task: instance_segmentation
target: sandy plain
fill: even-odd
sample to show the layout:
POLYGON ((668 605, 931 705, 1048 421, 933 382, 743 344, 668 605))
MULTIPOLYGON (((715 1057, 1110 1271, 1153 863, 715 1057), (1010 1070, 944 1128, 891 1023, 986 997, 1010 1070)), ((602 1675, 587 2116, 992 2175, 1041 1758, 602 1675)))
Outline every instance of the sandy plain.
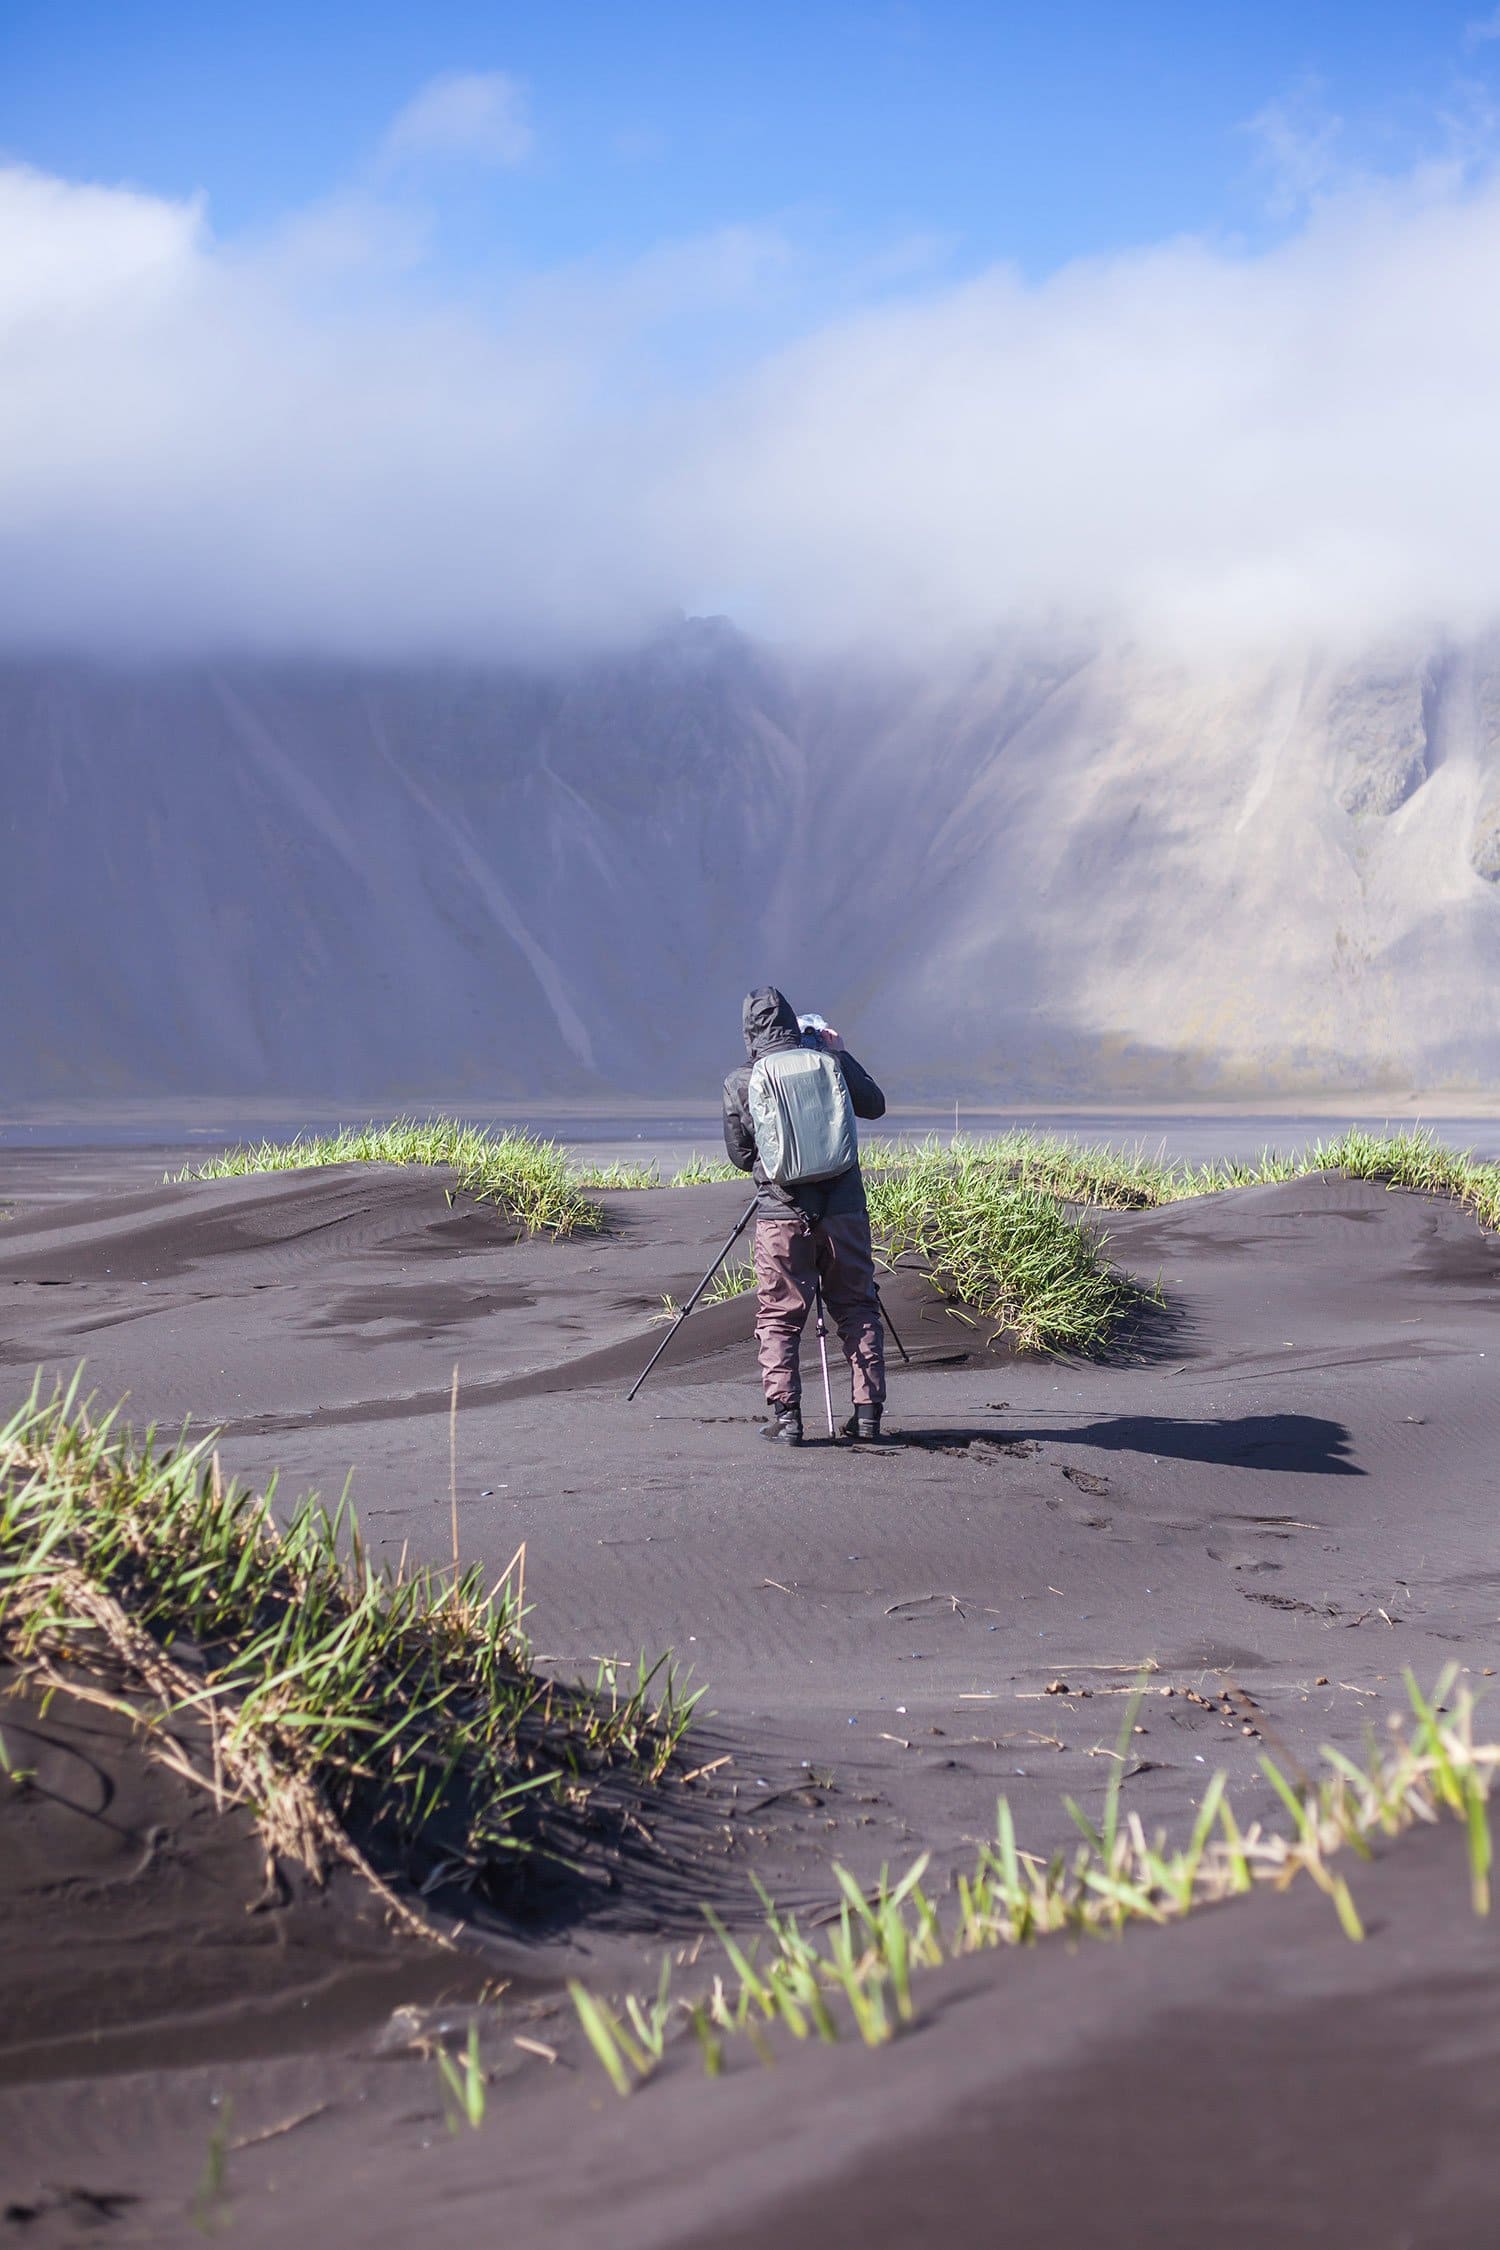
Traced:
POLYGON ((572 2022, 567 1976, 609 1991, 652 1984, 662 1951, 695 1944, 705 1900, 736 1924, 757 1918, 752 1876, 804 1913, 828 1904, 835 1859, 866 1881, 929 1850, 940 1891, 1009 1797, 1024 1844, 1065 1842, 1064 1793, 1098 1801, 1128 1680, 1153 1668, 1124 1801, 1180 1834, 1219 1766, 1245 1819, 1274 1809, 1258 1755, 1310 1770, 1325 1740, 1357 1750, 1366 1726, 1455 1659, 1476 1688, 1500 1661, 1494 1510, 1500 1245, 1449 1205, 1321 1176, 1109 1219, 1113 1257, 1165 1299, 1130 1351, 1098 1364, 1014 1358, 944 1310, 914 1273, 886 1290, 914 1364, 894 1367, 887 1446, 762 1446, 748 1300, 699 1314, 634 1407, 621 1396, 650 1349, 661 1295, 685 1295, 744 1204, 736 1186, 606 1196, 607 1234, 527 1243, 432 1174, 361 1168, 169 1187, 111 1159, 20 1151, 0 1168, 0 1365, 7 1402, 43 1367, 87 1377, 134 1422, 219 1427, 225 1464, 250 1480, 352 1495, 379 1552, 447 1555, 449 1384, 456 1364, 463 1551, 501 1568, 524 1537, 535 1645, 554 1669, 670 1648, 707 1690, 691 1741, 703 1779, 665 1785, 646 1841, 612 1855, 589 1884, 540 1884, 454 1958, 398 1938, 348 1885, 266 1901, 254 1836, 140 1758, 113 1723, 57 1705, 28 1719, 39 1785, 0 1812, 7 2004, 0 2027, 0 2241, 234 2242, 599 2244, 1072 2243, 1104 2226, 1117 2243, 1482 2244, 1500 2213, 1495 1929, 1470 1915, 1458 1832, 1407 1837, 1354 1876, 1371 1936, 1352 1946, 1311 1887, 1210 1910, 1183 1927, 976 1959, 930 1974, 915 2027, 887 2050, 790 2048, 705 2081, 689 2040, 627 2104, 612 2094, 572 2022), (509 1985, 485 2038, 493 2085, 483 2129, 449 2136, 436 2071, 409 2035, 454 2023, 487 1981, 509 1985), (223 2193, 195 2211, 210 2141, 229 2112, 223 2193))

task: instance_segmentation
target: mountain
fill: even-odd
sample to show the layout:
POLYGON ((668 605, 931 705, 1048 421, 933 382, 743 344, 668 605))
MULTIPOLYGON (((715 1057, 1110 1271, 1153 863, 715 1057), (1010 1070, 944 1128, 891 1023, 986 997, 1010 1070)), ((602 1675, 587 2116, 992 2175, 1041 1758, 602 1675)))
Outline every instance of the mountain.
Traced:
POLYGON ((1384 648, 1354 665, 1313 658, 1189 669, 1129 647, 1004 642, 944 665, 800 658, 756 645, 719 620, 689 620, 635 651, 546 666, 255 661, 131 665, 49 657, 0 663, 1 1054, 8 1107, 89 1096, 285 1095, 374 1104, 613 1092, 702 1097, 737 1056, 740 994, 767 979, 829 1016, 902 1098, 1164 1098, 1479 1087, 1500 1073, 1500 643, 1384 648))

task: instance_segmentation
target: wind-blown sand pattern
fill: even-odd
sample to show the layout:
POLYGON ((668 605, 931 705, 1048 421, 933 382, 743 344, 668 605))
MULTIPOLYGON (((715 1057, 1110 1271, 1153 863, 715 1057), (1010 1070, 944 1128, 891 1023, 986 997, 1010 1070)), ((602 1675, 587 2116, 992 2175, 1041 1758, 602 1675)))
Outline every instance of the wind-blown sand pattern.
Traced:
POLYGON ((698 1312, 634 1408, 620 1396, 651 1350, 661 1297, 683 1300, 744 1204, 737 1185, 606 1196, 607 1233, 525 1241, 493 1210, 447 1199, 442 1174, 365 1167, 67 1195, 36 1156, 9 1165, 0 1269, 8 1389, 76 1366, 135 1423, 221 1425, 225 1470, 335 1497, 346 1476, 375 1551, 441 1563, 449 1552, 449 1386, 459 1365, 458 1492, 463 1557, 503 1569, 524 1537, 535 1647, 556 1671, 670 1648, 708 1690, 683 1763, 635 1843, 579 1877, 540 1880, 457 1960, 392 1932, 356 1881, 270 1886, 251 1824, 142 1758, 114 1718, 78 1704, 0 1706, 8 1755, 38 1775, 0 1814, 6 2008, 0 2016, 0 2186, 16 2241, 177 2243, 222 2218, 233 2242, 608 2244, 1073 2243, 1096 2231, 1155 2245, 1488 2241, 1497 2197, 1492 2050, 1500 1961, 1495 1925, 1471 1914, 1458 1826, 1410 1834, 1347 1870, 1369 1937, 1354 1946, 1311 1884, 1203 1911, 1181 1927, 970 1958, 926 1975, 913 2028, 882 2052, 776 2043, 770 2070, 737 2042, 722 2080, 706 2081, 690 2037, 627 2104, 609 2091, 564 1996, 570 1976, 605 1994, 654 1988, 660 1954, 696 1946, 706 1902, 743 1934, 760 1920, 751 1878, 809 1919, 834 1898, 834 1859, 867 1883, 929 1851, 939 1899, 1009 1797, 1022 1843, 1044 1852, 1069 1840, 1063 1795, 1098 1804, 1130 1678, 1152 1665, 1122 1802, 1180 1837, 1220 1766, 1242 1819, 1281 1819, 1258 1756, 1311 1771, 1324 1741, 1358 1753, 1364 1728, 1456 1659, 1475 1689, 1500 1657, 1493 1519, 1500 1244, 1453 1204, 1323 1175, 1107 1218, 1113 1257, 1164 1306, 1127 1352, 1083 1365, 995 1350, 904 1272, 885 1291, 915 1365, 894 1368, 889 1443, 875 1452, 761 1447, 748 1299, 698 1312), (483 2036, 491 2080, 483 2129, 449 2136, 438 2069, 413 2041, 459 2036, 482 1983, 509 1980, 483 2036))

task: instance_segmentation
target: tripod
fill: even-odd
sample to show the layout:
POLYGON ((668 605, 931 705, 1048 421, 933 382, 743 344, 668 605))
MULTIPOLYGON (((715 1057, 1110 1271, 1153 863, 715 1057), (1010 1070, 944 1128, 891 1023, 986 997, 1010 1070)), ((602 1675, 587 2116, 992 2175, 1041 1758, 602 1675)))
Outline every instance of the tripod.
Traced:
POLYGON ((626 1403, 632 1402, 642 1386, 696 1305, 756 1210, 759 1195, 753 1197, 710 1267, 704 1275, 626 1396, 626 1403))
MULTIPOLYGON (((758 1195, 752 1199, 729 1236, 627 1394, 626 1403, 632 1402, 711 1282, 756 1210, 758 1201, 758 1195)), ((815 1321, 830 1437, 836 1435, 827 1352, 827 1327, 820 1278, 814 1275, 815 1321)), ((892 1325, 877 1285, 875 1295, 882 1319, 904 1361, 909 1363, 909 1355, 892 1325)))
MULTIPOLYGON (((837 1436, 832 1403, 827 1346, 827 1327, 820 1277, 815 1274, 814 1289, 815 1328, 819 1349, 826 1411, 830 1438, 837 1436)), ((890 1321, 877 1284, 874 1293, 881 1318, 904 1362, 909 1364, 909 1354, 890 1321)))

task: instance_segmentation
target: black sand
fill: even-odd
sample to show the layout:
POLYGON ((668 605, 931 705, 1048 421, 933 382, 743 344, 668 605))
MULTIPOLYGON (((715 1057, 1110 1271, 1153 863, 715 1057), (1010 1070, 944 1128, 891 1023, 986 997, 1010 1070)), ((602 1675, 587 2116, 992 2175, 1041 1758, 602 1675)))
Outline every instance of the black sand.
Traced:
MULTIPOLYGON (((1089 1367, 995 1356, 904 1276, 886 1294, 917 1365, 893 1370, 892 1443, 873 1456, 815 1444, 792 1456, 760 1446, 748 1304, 699 1314, 633 1408, 620 1395, 650 1350, 661 1293, 684 1296, 744 1202, 734 1186, 608 1198, 614 1232, 566 1244, 525 1243, 429 1175, 356 1169, 169 1188, 55 1181, 31 1154, 0 1179, 0 1351, 14 1398, 39 1364, 88 1376, 136 1422, 222 1424, 226 1465, 336 1497, 347 1470, 370 1537, 441 1560, 448 1550, 448 1385, 460 1367, 459 1484, 464 1551, 501 1569, 524 1538, 536 1645, 558 1667, 670 1647, 709 1688, 695 1740, 728 1763, 664 1808, 657 1852, 536 1903, 475 1968, 391 1939, 352 1894, 264 1899, 259 1853, 74 1713, 48 1715, 51 1798, 2 1815, 9 1993, 0 2032, 0 2167, 15 2240, 70 2243, 112 2195, 104 2240, 196 2240, 187 2208, 227 2097, 231 2239, 252 2243, 319 2231, 327 2242, 1071 2242, 1102 2226, 1119 2242, 1482 2243, 1495 2238, 1494 1937, 1469 1915, 1459 1837, 1409 1838, 1354 1882, 1373 1934, 1352 1947, 1318 1894, 1259 1899, 1120 1944, 980 1960, 934 1977, 915 2034, 873 2057, 852 2044, 703 2082, 686 2047, 661 2080, 619 2105, 572 2028, 561 1980, 638 1984, 700 1928, 700 1899, 750 1919, 752 1871, 789 1905, 827 1901, 833 1857, 867 1877, 930 1848, 939 1889, 1010 1796, 1023 1842, 1064 1840, 1063 1793, 1098 1800, 1134 1668, 1156 1664, 1125 1802, 1180 1831, 1219 1764, 1247 1818, 1273 1804, 1254 1761, 1268 1747, 1293 1771, 1401 1698, 1401 1671, 1500 1665, 1492 1514, 1499 1247, 1455 1209, 1374 1187, 1318 1178, 1112 1220, 1115 1255, 1168 1301, 1136 1357, 1089 1367), (396 2001, 462 2000, 493 1967, 511 1979, 485 2129, 449 2140, 433 2065, 400 2046, 396 2001)), ((809 1349, 808 1427, 822 1406, 809 1349)))

